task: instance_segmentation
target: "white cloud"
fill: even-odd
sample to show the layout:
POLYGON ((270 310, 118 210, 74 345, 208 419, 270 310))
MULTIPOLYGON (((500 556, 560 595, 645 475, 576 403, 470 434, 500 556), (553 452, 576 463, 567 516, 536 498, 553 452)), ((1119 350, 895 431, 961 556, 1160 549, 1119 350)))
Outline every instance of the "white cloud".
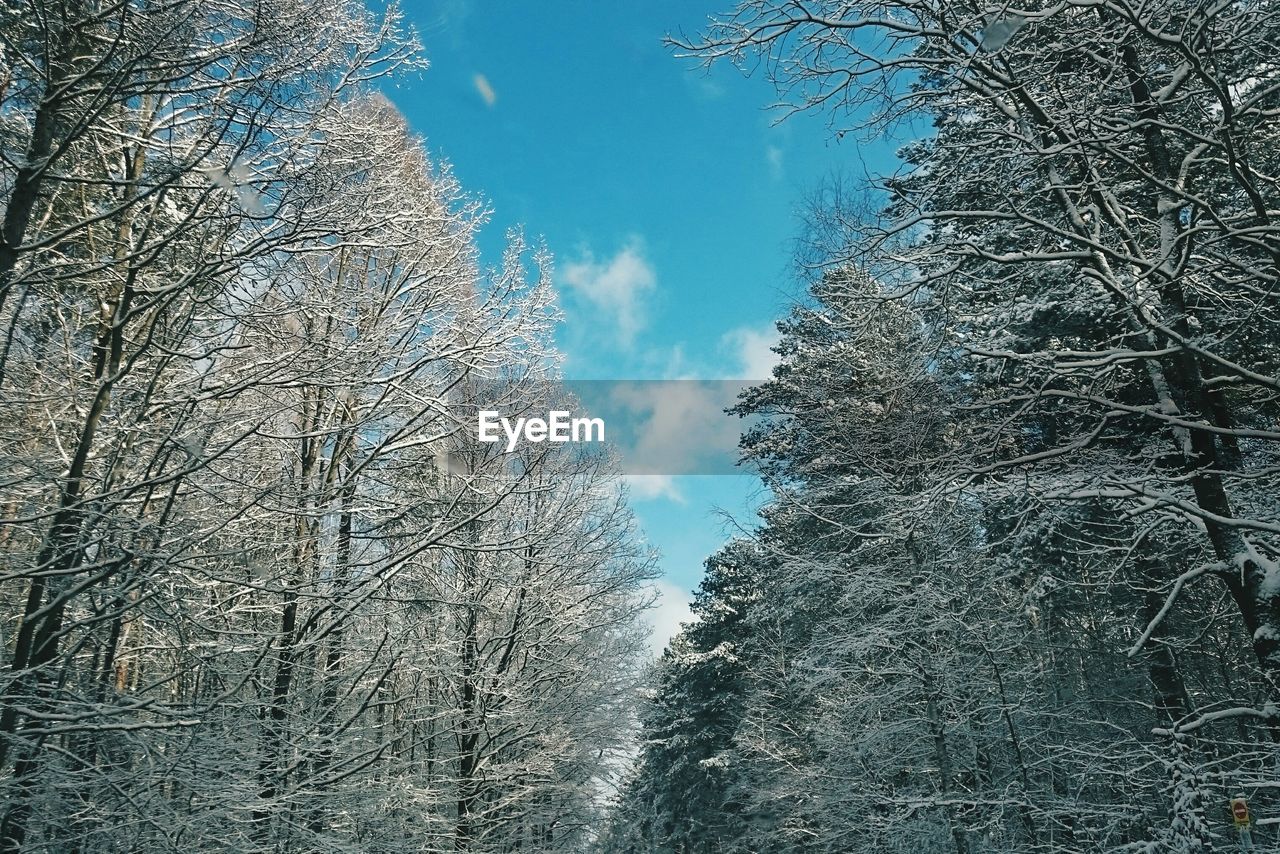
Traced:
POLYGON ((669 642, 680 631, 682 624, 692 622, 694 618, 690 609, 692 597, 689 592, 664 579, 656 580, 652 585, 656 596, 654 607, 645 613, 644 618, 651 628, 650 641, 650 649, 655 657, 660 656, 669 642))
POLYGON ((721 347, 735 363, 738 378, 753 380, 761 380, 770 378, 772 370, 780 361, 779 356, 770 349, 777 344, 778 338, 775 329, 763 330, 746 327, 739 327, 724 334, 721 338, 721 347))
POLYGON ((477 92, 484 101, 488 107, 492 108, 495 104, 497 100, 497 95, 493 87, 484 74, 476 73, 473 77, 473 84, 477 92))
POLYGON ((635 500, 655 500, 660 498, 669 500, 682 505, 687 504, 687 499, 680 491, 676 484, 673 476, 658 474, 632 474, 623 476, 623 480, 627 484, 630 497, 635 500))
POLYGON ((679 75, 681 79, 688 88, 691 95, 699 101, 708 102, 718 100, 724 97, 728 91, 725 84, 725 74, 713 68, 704 68, 700 70, 696 68, 690 68, 687 73, 679 75))
POLYGON ((420 32, 431 35, 431 43, 435 43, 442 37, 446 37, 454 47, 461 48, 466 44, 466 25, 474 10, 475 0, 434 0, 430 5, 433 14, 425 14, 416 20, 420 32))
POLYGON ((641 243, 637 238, 633 238, 611 258, 598 263, 590 249, 585 250, 580 259, 566 264, 562 272, 562 279, 574 292, 603 312, 614 327, 618 342, 628 349, 633 344, 636 333, 645 325, 646 319, 643 298, 656 288, 656 278, 653 268, 644 256, 641 243))
POLYGON ((707 77, 697 78, 696 84, 699 95, 705 100, 712 100, 722 98, 726 93, 726 89, 722 84, 707 77))
POLYGON ((772 179, 777 180, 781 179, 783 175, 783 152, 780 147, 773 145, 767 145, 765 151, 765 158, 769 168, 769 172, 772 179))
POLYGON ((713 473, 717 467, 731 467, 736 453, 740 425, 723 411, 733 403, 736 390, 731 384, 693 381, 671 381, 667 382, 619 382, 611 388, 610 404, 626 414, 633 427, 631 442, 619 446, 626 465, 645 474, 671 474, 713 473))

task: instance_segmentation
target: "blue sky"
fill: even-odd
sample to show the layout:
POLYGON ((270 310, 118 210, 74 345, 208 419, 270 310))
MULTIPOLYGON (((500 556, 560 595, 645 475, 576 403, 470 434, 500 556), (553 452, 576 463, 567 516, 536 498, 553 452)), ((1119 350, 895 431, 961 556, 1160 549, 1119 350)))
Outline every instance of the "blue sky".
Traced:
MULTIPOLYGON (((823 181, 837 174, 855 178, 892 169, 892 148, 886 143, 835 142, 819 117, 795 116, 778 125, 772 87, 758 73, 749 79, 728 65, 706 72, 662 45, 665 33, 698 33, 709 15, 726 11, 728 4, 703 5, 695 0, 623 3, 552 0, 485 3, 475 0, 410 3, 409 20, 418 30, 431 66, 419 76, 401 79, 390 94, 434 155, 450 162, 465 189, 486 199, 494 213, 480 243, 487 257, 496 261, 507 227, 521 224, 530 238, 543 238, 556 257, 557 285, 566 319, 558 334, 570 379, 765 378, 776 321, 797 293, 791 262, 805 202, 823 181)), ((662 550, 663 605, 654 616, 660 641, 673 630, 689 591, 699 583, 702 561, 732 533, 720 510, 748 526, 761 488, 756 478, 744 475, 652 479, 633 484, 633 506, 650 541, 662 550)))

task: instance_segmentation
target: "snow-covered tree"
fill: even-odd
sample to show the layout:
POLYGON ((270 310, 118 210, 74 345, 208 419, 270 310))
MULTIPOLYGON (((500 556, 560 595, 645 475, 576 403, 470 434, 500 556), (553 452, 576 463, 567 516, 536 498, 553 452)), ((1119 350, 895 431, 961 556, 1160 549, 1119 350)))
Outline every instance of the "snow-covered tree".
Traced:
MULTIPOLYGON (((1096 851, 1205 851, 1224 844, 1227 789, 1246 788, 1264 800, 1274 775, 1277 644, 1275 453, 1274 181, 1277 18, 1270 2, 1034 4, 1018 8, 966 2, 847 2, 748 0, 681 51, 766 70, 795 109, 825 111, 836 134, 907 130, 902 169, 858 207, 839 194, 813 218, 813 292, 780 328, 782 365, 739 408, 766 419, 744 439, 744 457, 763 472, 775 496, 757 538, 768 568, 733 647, 745 686, 734 723, 735 786, 718 809, 763 821, 708 850, 1096 851)), ((632 791, 662 785, 669 766, 641 764, 632 791)), ((620 816, 637 828, 635 806, 624 801, 620 816)))
POLYGON ((1 11, 0 157, 4 160, 0 257, 0 531, 3 674, 0 678, 0 850, 345 851, 572 849, 581 845, 626 733, 610 724, 630 713, 640 646, 635 621, 649 569, 605 459, 578 456, 560 447, 520 457, 473 444, 476 396, 496 388, 510 407, 545 406, 544 386, 558 377, 549 255, 514 233, 498 267, 483 267, 474 240, 485 214, 368 82, 423 61, 393 8, 378 16, 360 2, 26 2, 1 11))

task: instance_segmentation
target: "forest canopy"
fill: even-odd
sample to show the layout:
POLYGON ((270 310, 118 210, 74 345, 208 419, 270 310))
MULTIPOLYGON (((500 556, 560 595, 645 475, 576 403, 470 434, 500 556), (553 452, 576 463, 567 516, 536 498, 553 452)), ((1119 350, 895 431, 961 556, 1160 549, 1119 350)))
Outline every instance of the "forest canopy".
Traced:
POLYGON ((478 394, 499 383, 508 402, 529 406, 559 369, 549 253, 512 232, 500 265, 484 266, 475 243, 486 210, 416 138, 378 83, 426 64, 396 9, 377 14, 350 0, 175 0, 163 3, 29 0, 0 8, 0 149, 4 234, 0 246, 0 624, 0 852, 571 850, 582 847, 629 734, 615 723, 633 704, 644 630, 636 622, 652 570, 608 464, 546 445, 507 455, 468 440, 478 394))
MULTIPOLYGON (((567 360, 556 339, 564 318, 550 249, 513 227, 495 254, 479 248, 490 210, 418 136, 394 99, 396 82, 425 69, 430 54, 398 7, 352 0, 12 0, 0 13, 0 854, 144 852, 886 852, 890 854, 1182 854, 1275 848, 1280 837, 1280 57, 1280 5, 1272 0, 1070 0, 1014 6, 968 0, 749 0, 666 44, 676 61, 768 77, 789 121, 818 117, 832 146, 896 141, 897 168, 816 192, 795 252, 802 290, 776 325, 775 368, 737 398, 741 467, 764 482, 764 509, 706 560, 691 619, 646 668, 657 558, 639 527, 617 458, 558 442, 477 436, 476 425, 555 421, 567 360)), ((638 297, 658 288, 638 236, 607 260, 584 251, 562 278, 631 347, 648 321, 638 297)), ((487 75, 467 72, 487 111, 499 98, 487 75)), ((765 150, 776 178, 784 155, 765 150)))
MULTIPOLYGON (((764 418, 742 441, 743 460, 761 470, 773 493, 759 529, 710 558, 689 626, 661 660, 657 696, 645 715, 641 758, 615 813, 606 851, 1197 852, 1237 848, 1230 800, 1243 796, 1255 815, 1274 816, 1280 680, 1280 531, 1277 512, 1280 199, 1276 114, 1280 104, 1280 8, 1268 0, 997 4, 910 0, 868 3, 750 0, 673 47, 687 57, 767 73, 792 111, 824 115, 834 136, 899 135, 903 167, 868 187, 835 187, 814 206, 800 259, 811 286, 779 328, 781 365, 736 410, 764 418)), ((1265 822, 1246 829, 1268 851, 1276 831, 1265 822)))

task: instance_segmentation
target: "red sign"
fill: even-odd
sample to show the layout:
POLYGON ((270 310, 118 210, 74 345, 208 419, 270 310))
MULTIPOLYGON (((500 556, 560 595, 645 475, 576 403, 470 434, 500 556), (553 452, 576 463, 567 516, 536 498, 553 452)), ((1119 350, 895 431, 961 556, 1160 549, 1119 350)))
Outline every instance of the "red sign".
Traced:
POLYGON ((1234 821, 1237 826, 1248 826, 1250 822, 1248 808, 1246 799, 1241 797, 1231 799, 1231 810, 1234 821))

